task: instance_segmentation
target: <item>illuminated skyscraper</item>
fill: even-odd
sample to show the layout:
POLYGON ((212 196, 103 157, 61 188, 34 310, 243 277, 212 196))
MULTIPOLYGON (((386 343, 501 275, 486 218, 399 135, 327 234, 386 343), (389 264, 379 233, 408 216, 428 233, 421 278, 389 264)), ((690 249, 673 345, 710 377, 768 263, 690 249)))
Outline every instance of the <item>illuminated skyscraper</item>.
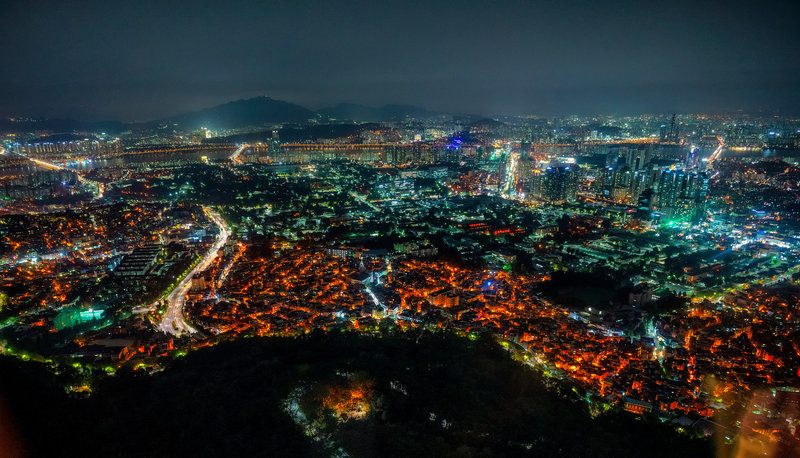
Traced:
POLYGON ((704 210, 706 201, 708 197, 708 186, 709 178, 705 173, 684 171, 680 169, 674 170, 665 170, 660 174, 658 182, 656 205, 662 215, 662 219, 668 219, 696 217, 704 210))
POLYGON ((573 167, 548 167, 544 173, 542 187, 542 197, 547 200, 555 202, 560 201, 573 201, 577 197, 578 177, 577 170, 573 167))

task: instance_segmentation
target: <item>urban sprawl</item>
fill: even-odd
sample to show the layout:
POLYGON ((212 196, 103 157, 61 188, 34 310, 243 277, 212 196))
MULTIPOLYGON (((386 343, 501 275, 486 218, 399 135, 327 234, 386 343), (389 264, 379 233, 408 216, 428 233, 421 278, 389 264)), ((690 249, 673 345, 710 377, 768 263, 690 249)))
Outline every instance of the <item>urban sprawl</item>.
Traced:
POLYGON ((197 348, 247 336, 290 336, 321 330, 377 333, 384 324, 416 332, 450 331, 469 338, 492 334, 515 358, 573 386, 575 395, 598 413, 617 405, 635 414, 653 414, 685 431, 718 432, 729 442, 741 435, 757 441, 790 443, 800 440, 800 273, 800 120, 776 117, 679 115, 469 119, 441 116, 339 127, 270 125, 239 129, 183 129, 168 124, 117 133, 87 132, 63 134, 39 130, 3 133, 0 165, 0 352, 75 370, 82 375, 69 390, 90 393, 94 380, 126 367, 151 372, 197 348), (732 412, 746 412, 733 426, 720 420, 732 412))

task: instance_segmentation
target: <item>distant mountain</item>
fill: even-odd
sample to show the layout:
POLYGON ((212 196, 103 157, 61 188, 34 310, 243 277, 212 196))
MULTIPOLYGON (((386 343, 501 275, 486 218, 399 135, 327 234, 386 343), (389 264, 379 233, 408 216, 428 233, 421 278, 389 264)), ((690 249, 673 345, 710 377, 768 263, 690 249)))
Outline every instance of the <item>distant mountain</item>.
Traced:
POLYGON ((126 129, 126 124, 116 121, 94 122, 79 121, 72 119, 52 119, 30 120, 13 120, 8 118, 4 118, 0 120, 0 132, 23 132, 48 131, 61 133, 78 132, 96 132, 119 133, 126 129))
POLYGON ((233 128, 252 126, 261 126, 267 124, 294 123, 304 123, 315 117, 315 113, 299 105, 266 97, 257 97, 249 99, 244 99, 193 112, 182 114, 158 122, 161 123, 178 123, 182 128, 195 129, 206 127, 210 129, 233 128))
POLYGON ((288 124, 307 125, 309 120, 321 121, 326 124, 333 125, 330 132, 321 132, 316 136, 321 138, 343 130, 342 122, 375 123, 403 120, 408 118, 423 119, 435 118, 444 114, 416 106, 393 104, 374 107, 348 103, 341 103, 315 112, 299 105, 265 96, 239 100, 200 110, 181 114, 167 118, 143 123, 124 123, 115 121, 101 122, 87 122, 70 119, 59 119, 25 120, 6 118, 0 119, 0 132, 25 132, 48 131, 55 134, 90 132, 96 133, 103 132, 115 134, 128 130, 150 129, 165 126, 177 125, 178 130, 195 130, 206 127, 212 130, 267 126, 278 124, 288 124))
POLYGON ((505 125, 505 123, 494 119, 488 118, 482 118, 470 123, 470 126, 476 127, 491 128, 495 128, 500 127, 505 125))
POLYGON ((362 105, 346 103, 341 103, 332 107, 324 108, 317 111, 318 114, 324 118, 340 121, 347 120, 359 122, 383 122, 399 120, 410 118, 424 119, 440 116, 442 113, 431 111, 418 106, 392 104, 379 107, 371 107, 362 105))

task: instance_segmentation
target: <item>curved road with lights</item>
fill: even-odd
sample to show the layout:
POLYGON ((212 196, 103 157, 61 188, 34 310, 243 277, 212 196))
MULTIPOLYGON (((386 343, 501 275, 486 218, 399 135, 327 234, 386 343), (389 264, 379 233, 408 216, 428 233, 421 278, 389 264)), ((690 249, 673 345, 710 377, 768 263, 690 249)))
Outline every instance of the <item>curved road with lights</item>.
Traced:
MULTIPOLYGON (((208 207, 203 208, 209 218, 218 226, 220 233, 211 248, 201 261, 180 282, 166 298, 167 302, 167 308, 157 328, 165 333, 179 336, 185 333, 192 334, 198 332, 185 319, 183 315, 183 308, 186 295, 191 285, 191 280, 194 275, 203 271, 211 264, 216 257, 218 252, 225 244, 231 233, 230 229, 225 222, 217 212, 208 207)), ((152 307, 157 306, 154 303, 152 307)))
POLYGON ((234 164, 243 164, 243 161, 239 158, 240 154, 249 146, 247 144, 243 144, 238 148, 234 152, 229 158, 234 164))

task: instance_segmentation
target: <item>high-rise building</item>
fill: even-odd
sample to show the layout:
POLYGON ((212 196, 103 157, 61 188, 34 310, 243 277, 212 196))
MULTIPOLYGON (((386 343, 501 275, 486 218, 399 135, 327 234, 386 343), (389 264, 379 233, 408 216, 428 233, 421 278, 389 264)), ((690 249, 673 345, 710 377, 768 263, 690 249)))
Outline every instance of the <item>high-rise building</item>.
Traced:
POLYGON ((542 197, 546 200, 554 202, 561 201, 573 201, 577 197, 578 179, 578 171, 573 167, 548 167, 544 173, 541 191, 542 197))
POLYGON ((662 219, 673 220, 671 219, 697 218, 705 208, 705 204, 708 197, 708 175, 702 172, 688 171, 678 169, 662 171, 659 177, 656 195, 656 206, 661 213, 662 219))
POLYGON ((655 193, 653 189, 649 188, 641 192, 638 199, 637 206, 636 217, 643 221, 649 221, 652 219, 652 215, 654 203, 655 193))
POLYGON ((524 198, 535 198, 541 196, 541 175, 536 166, 536 162, 526 157, 520 157, 516 164, 516 181, 515 185, 517 193, 524 198))
POLYGON ((625 150, 625 163, 627 167, 635 171, 645 168, 650 162, 652 155, 652 145, 648 144, 642 145, 633 145, 625 150))

